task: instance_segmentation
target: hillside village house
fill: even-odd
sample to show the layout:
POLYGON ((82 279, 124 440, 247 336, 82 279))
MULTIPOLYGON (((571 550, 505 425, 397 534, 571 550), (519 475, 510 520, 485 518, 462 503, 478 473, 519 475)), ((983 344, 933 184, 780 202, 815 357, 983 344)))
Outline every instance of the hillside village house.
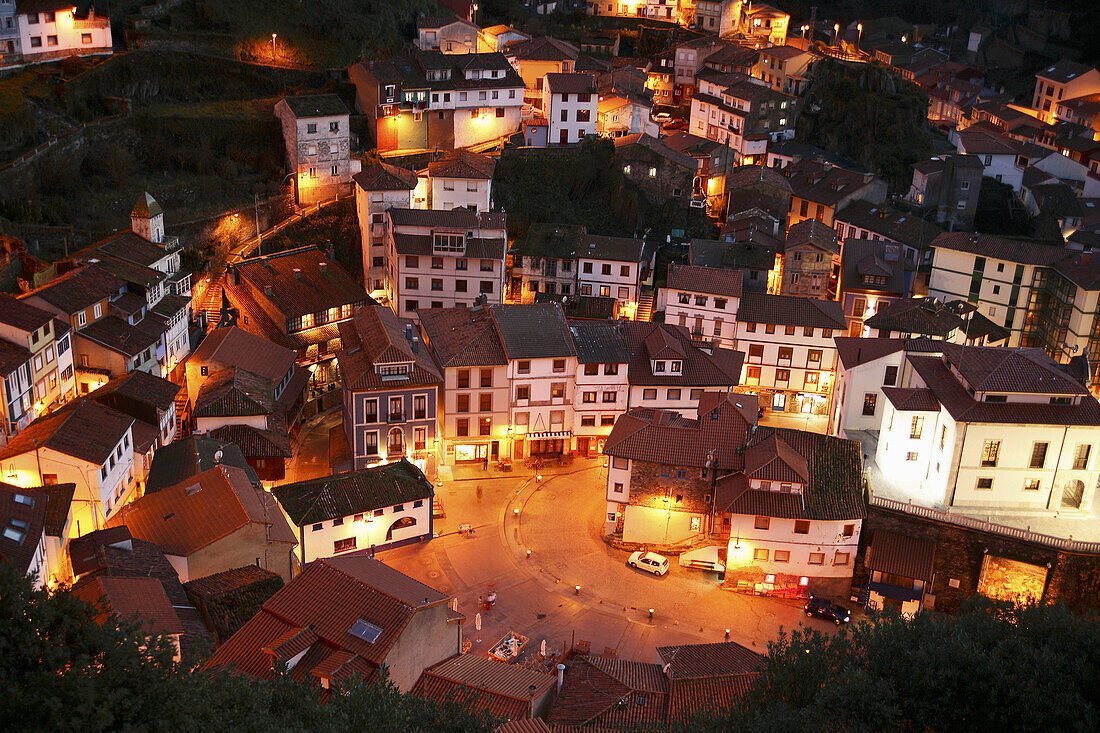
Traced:
POLYGON ((611 89, 600 91, 597 104, 597 135, 616 138, 634 134, 646 134, 656 139, 659 135, 659 126, 652 118, 652 100, 629 92, 611 89))
POLYGON ((331 252, 326 254, 312 245, 239 261, 230 266, 224 291, 231 305, 238 310, 236 326, 296 352, 298 364, 312 372, 314 391, 333 389, 338 378, 337 365, 333 362, 335 351, 340 347, 338 323, 351 317, 352 308, 374 302, 336 261, 331 252))
POLYGON ((634 318, 643 284, 651 284, 656 257, 656 248, 642 239, 601 236, 589 234, 581 240, 581 247, 577 254, 577 293, 584 296, 614 297, 627 317, 634 318))
POLYGON ((876 337, 872 338, 838 336, 835 340, 838 356, 835 392, 827 434, 843 437, 855 438, 857 431, 879 430, 887 401, 883 388, 897 386, 907 344, 914 351, 922 347, 924 342, 919 340, 911 343, 905 338, 876 337))
POLYGON ((593 457, 602 451, 605 440, 614 425, 616 417, 627 409, 629 398, 628 368, 630 357, 624 338, 614 323, 575 321, 568 326, 577 355, 577 366, 573 404, 574 419, 573 434, 576 439, 576 451, 580 456, 593 457))
POLYGON ((139 478, 139 488, 145 491, 145 483, 155 451, 173 441, 177 433, 176 398, 182 387, 160 377, 137 371, 113 379, 89 394, 89 398, 134 418, 134 423, 131 427, 134 445, 135 470, 139 478))
POLYGON ((1086 65, 1064 59, 1036 73, 1036 82, 1031 108, 1037 112, 1040 120, 1052 124, 1057 121, 1058 104, 1064 100, 1070 100, 1089 94, 1100 93, 1100 71, 1086 65))
POLYGON ((720 346, 733 349, 736 345, 736 316, 742 293, 743 273, 739 270, 670 264, 666 286, 659 290, 656 309, 665 311, 665 322, 691 329, 692 335, 699 339, 712 339, 720 346))
POLYGON ((814 53, 794 46, 782 45, 778 46, 770 46, 760 49, 757 63, 751 74, 771 85, 774 90, 795 95, 802 95, 809 83, 809 68, 816 57, 814 53))
POLYGON ((764 163, 769 141, 792 138, 800 104, 797 97, 773 90, 769 85, 738 72, 726 73, 705 69, 698 74, 698 92, 692 97, 689 129, 693 135, 724 143, 736 152, 736 162, 740 164, 764 163))
POLYGON ((840 303, 790 296, 744 292, 737 313, 737 348, 745 353, 744 372, 740 381, 743 390, 759 395, 761 405, 774 411, 825 414, 832 391, 836 367, 837 355, 833 337, 844 333, 846 324, 840 303))
POLYGON ((827 300, 835 298, 841 257, 836 230, 815 219, 805 219, 790 226, 783 247, 781 262, 780 294, 827 300))
POLYGON ((29 349, 0 339, 0 375, 3 379, 3 418, 2 429, 4 442, 28 425, 35 417, 33 407, 34 383, 31 377, 32 355, 29 349))
POLYGON ((885 200, 886 184, 869 173, 858 173, 827 163, 804 159, 782 168, 780 172, 787 177, 792 190, 788 218, 788 227, 808 218, 813 218, 828 226, 834 226, 834 215, 852 200, 861 199, 880 204, 885 200))
POLYGON ((441 416, 440 429, 445 464, 480 463, 488 459, 502 460, 510 456, 510 441, 515 432, 511 418, 511 401, 508 374, 509 361, 489 308, 484 306, 422 310, 419 314, 421 331, 426 345, 443 371, 444 379, 438 411, 441 416))
POLYGON ((356 309, 351 320, 341 323, 342 348, 337 354, 342 374, 343 411, 342 424, 356 470, 379 461, 393 461, 406 457, 421 470, 435 474, 437 463, 442 457, 438 429, 439 388, 444 380, 428 349, 421 345, 419 331, 411 319, 397 317, 387 307, 376 305, 356 309))
POLYGON ((520 130, 524 91, 523 80, 502 53, 443 54, 439 51, 428 51, 411 58, 401 57, 353 64, 348 70, 350 80, 356 87, 356 110, 366 116, 375 133, 379 151, 402 149, 450 149, 467 147, 499 138, 520 130))
POLYGON ((417 310, 473 305, 476 298, 483 297, 487 303, 500 303, 503 295, 506 236, 504 213, 477 213, 464 209, 446 211, 391 208, 385 213, 389 272, 386 284, 388 305, 399 315, 418 320, 417 310))
POLYGON ((95 5, 88 3, 79 8, 68 1, 46 0, 42 2, 20 2, 8 18, 14 20, 15 34, 11 32, 11 26, 7 26, 7 41, 0 40, 0 53, 6 62, 9 54, 28 62, 78 55, 112 52, 113 46, 110 19, 105 15, 97 14, 95 5))
POLYGON ((267 679, 278 673, 273 663, 285 664, 291 677, 308 684, 319 684, 323 690, 346 678, 374 679, 384 664, 396 689, 408 693, 426 668, 459 654, 462 646, 461 615, 451 612, 449 597, 367 556, 325 558, 308 564, 297 577, 265 602, 261 610, 215 652, 205 669, 227 669, 250 678, 267 679))
POLYGON ((595 135, 597 131, 598 92, 593 74, 584 73, 549 73, 545 77, 542 93, 542 110, 548 122, 548 144, 553 145, 563 145, 579 142, 589 135, 595 135))
POLYGON ((97 622, 104 625, 116 623, 116 619, 123 619, 135 624, 146 640, 160 636, 167 640, 174 652, 173 661, 178 662, 182 660, 181 641, 184 628, 159 579, 148 577, 123 577, 95 576, 74 584, 71 591, 76 598, 102 609, 96 617, 97 622))
POLYGON ((950 154, 915 164, 911 187, 905 196, 906 200, 921 207, 923 211, 935 210, 935 221, 951 230, 972 230, 984 171, 982 161, 977 156, 950 154))
POLYGON ((1016 193, 1020 193, 1025 169, 1034 162, 1042 159, 1051 153, 1049 149, 1032 143, 1022 142, 1006 135, 998 128, 988 123, 980 123, 957 132, 957 150, 958 154, 973 155, 980 159, 984 167, 983 175, 1011 186, 1016 193))
POLYGON ((638 186, 650 202, 669 201, 685 207, 704 208, 706 201, 702 180, 699 175, 699 161, 670 147, 656 137, 646 134, 634 133, 615 138, 615 161, 627 178, 638 186))
POLYGON ((849 336, 863 336, 866 322, 892 303, 909 297, 913 289, 917 261, 903 254, 901 245, 878 240, 849 238, 844 244, 839 285, 841 302, 848 325, 847 332, 849 336))
POLYGON ((504 52, 510 43, 529 40, 532 36, 509 25, 498 24, 481 29, 479 33, 479 42, 478 51, 483 52, 504 52))
POLYGON ((931 244, 944 230, 912 213, 882 204, 876 204, 864 199, 855 199, 835 212, 834 225, 839 241, 843 247, 848 239, 874 240, 899 245, 906 260, 926 264, 931 263, 931 244))
POLYGON ((783 588, 807 590, 811 593, 844 595, 848 592, 864 514, 859 443, 814 433, 756 426, 757 404, 754 396, 706 392, 700 401, 698 418, 688 419, 671 412, 636 408, 619 417, 603 451, 609 456, 606 531, 627 541, 666 546, 694 540, 718 544, 726 566, 727 577, 763 592, 783 588))
POLYGON ((506 303, 533 303, 539 293, 567 296, 576 294, 577 274, 577 256, 587 229, 582 225, 532 223, 525 234, 516 239, 508 250, 506 303))
MULTIPOLYGON (((36 415, 60 405, 75 395, 73 352, 71 346, 71 328, 67 322, 58 318, 54 313, 34 306, 24 300, 19 300, 7 295, 0 295, 0 338, 9 344, 26 349, 30 354, 31 371, 30 376, 33 387, 33 410, 36 415)), ((16 397, 17 387, 13 382, 12 397, 16 397)), ((19 357, 15 357, 15 350, 10 350, 15 361, 19 361, 19 357)))
POLYGON ((75 536, 100 528, 125 504, 136 497, 137 485, 134 463, 133 418, 84 397, 78 397, 53 412, 41 416, 8 442, 0 451, 0 462, 6 484, 27 487, 75 483, 74 512, 75 536))
POLYGON ((377 299, 384 295, 386 278, 389 270, 386 258, 388 252, 385 234, 385 211, 392 207, 407 209, 413 208, 413 192, 420 183, 415 173, 400 167, 381 162, 365 169, 353 177, 356 197, 356 212, 360 230, 364 278, 370 296, 377 299))
POLYGON ((463 150, 455 150, 429 165, 418 173, 418 182, 413 194, 412 208, 450 211, 455 208, 464 208, 477 212, 488 212, 491 207, 491 191, 495 162, 493 158, 463 150))
POLYGON ((872 484, 875 494, 987 517, 991 512, 1017 518, 1055 515, 1068 520, 1089 515, 1099 472, 1094 453, 1100 434, 1100 404, 1042 350, 963 346, 939 342, 924 342, 918 350, 905 349, 896 386, 881 387, 886 399, 878 431, 875 463, 883 478, 872 484))
POLYGON ((701 398, 706 391, 729 392, 737 386, 741 376, 744 354, 740 351, 718 347, 710 340, 699 340, 690 335, 687 328, 675 325, 634 321, 619 321, 617 325, 629 351, 628 380, 630 388, 627 406, 674 411, 686 417, 694 417, 701 398))
POLYGON ((298 537, 296 552, 299 563, 304 566, 316 559, 354 553, 370 553, 432 539, 433 530, 432 517, 434 486, 406 457, 388 463, 344 473, 278 486, 272 491, 283 513, 298 537))
POLYGON ((275 114, 281 123, 286 151, 286 164, 296 183, 295 190, 296 200, 299 205, 307 205, 335 197, 346 190, 354 174, 359 172, 359 161, 350 157, 350 117, 347 109, 339 97, 333 94, 287 97, 275 104, 275 114))
POLYGON ((454 15, 441 17, 421 17, 417 19, 417 47, 423 51, 438 50, 448 54, 459 54, 478 52, 478 27, 470 21, 454 15))
POLYGON ((517 41, 502 49, 523 80, 525 89, 525 97, 527 102, 545 111, 543 93, 546 74, 566 74, 573 73, 579 52, 575 45, 549 37, 537 37, 532 39, 517 41))

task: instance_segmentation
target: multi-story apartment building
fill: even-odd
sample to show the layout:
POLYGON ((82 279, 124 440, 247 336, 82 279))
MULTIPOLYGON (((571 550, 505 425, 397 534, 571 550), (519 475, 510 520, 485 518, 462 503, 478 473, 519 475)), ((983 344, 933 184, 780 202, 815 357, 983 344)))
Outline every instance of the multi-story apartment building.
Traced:
POLYGON ((491 207, 491 186, 496 163, 493 158, 463 150, 455 150, 437 161, 430 163, 427 168, 420 171, 417 186, 413 193, 412 207, 417 208, 432 209, 448 211, 459 207, 478 212, 487 212, 491 207))
POLYGON ((420 52, 415 58, 396 57, 377 61, 356 63, 349 67, 349 78, 356 87, 356 109, 365 115, 375 132, 378 150, 383 151, 399 149, 449 149, 466 147, 502 137, 520 129, 524 92, 523 80, 502 53, 445 54, 439 51, 420 52))
POLYGON ((767 82, 774 90, 794 95, 802 95, 809 83, 809 69, 816 56, 809 51, 792 46, 781 45, 764 47, 759 52, 759 58, 752 72, 753 76, 767 82))
POLYGON ((363 261, 364 282, 371 297, 379 298, 385 295, 385 281, 389 270, 386 260, 388 251, 385 234, 385 211, 392 207, 412 209, 412 195, 418 184, 417 175, 412 171, 396 166, 381 162, 354 175, 356 202, 356 210, 361 236, 361 249, 363 261))
MULTIPOLYGON (((67 1, 48 0, 47 2, 17 3, 13 12, 17 39, 11 37, 11 28, 7 27, 9 48, 12 40, 17 40, 10 52, 29 62, 68 56, 111 52, 113 47, 110 20, 106 15, 97 15, 95 5, 88 4, 78 7, 67 1)), ((7 20, 0 10, 0 21, 7 25, 7 20)))
POLYGON ((7 295, 0 295, 0 339, 28 350, 31 355, 34 412, 36 416, 51 410, 75 396, 73 352, 71 346, 71 327, 53 313, 7 295))
POLYGON ((792 190, 788 215, 788 228, 807 218, 814 218, 828 226, 834 226, 834 215, 850 202, 859 199, 867 200, 875 204, 882 204, 886 195, 886 184, 869 173, 851 171, 832 164, 809 159, 803 159, 783 167, 780 172, 787 177, 792 190))
POLYGON ((515 427, 512 458, 521 459, 528 456, 538 458, 560 456, 573 450, 574 400, 578 359, 569 329, 559 304, 503 305, 491 307, 491 314, 508 359, 508 379, 511 392, 509 425, 515 427))
POLYGON ((617 416, 627 410, 629 394, 628 367, 630 356, 620 330, 611 322, 577 322, 570 323, 569 329, 577 355, 577 366, 573 404, 574 421, 572 429, 576 442, 576 452, 582 456, 594 456, 602 451, 606 438, 614 425, 617 416))
POLYGON ((505 215, 501 213, 477 213, 464 209, 446 211, 390 208, 385 216, 389 272, 386 284, 388 304, 398 315, 418 319, 420 309, 471 306, 479 296, 489 303, 500 303, 503 294, 506 241, 505 215))
MULTIPOLYGON (((1040 347, 1059 362, 1067 363, 1084 354, 1100 354, 1100 320, 1096 316, 1100 293, 1100 262, 1091 253, 1068 250, 1063 246, 1031 240, 955 232, 941 234, 932 244, 934 252, 928 294, 946 301, 964 300, 977 307, 979 313, 1009 331, 1008 345, 1040 347)), ((1090 363, 1090 383, 1100 383, 1100 371, 1090 363)))
POLYGON ((568 296, 576 294, 577 272, 577 255, 582 245, 586 230, 583 225, 531 223, 526 234, 518 238, 509 249, 506 301, 510 303, 534 303, 538 293, 568 296))
POLYGON ((633 318, 643 284, 651 283, 657 250, 642 239, 600 236, 588 234, 584 238, 578 255, 577 274, 577 292, 583 296, 590 295, 615 298, 621 307, 626 309, 628 317, 633 318))
POLYGON ((757 404, 754 396, 706 392, 700 401, 699 417, 690 419, 662 410, 634 409, 619 418, 603 450, 610 457, 607 482, 606 532, 628 541, 660 546, 707 541, 727 545, 726 577, 771 588, 842 594, 848 593, 864 513, 859 443, 809 432, 756 426, 757 404))
POLYGON ((444 379, 427 348, 421 346, 419 333, 411 319, 400 318, 384 306, 372 305, 356 309, 351 319, 340 323, 340 331, 343 347, 337 354, 342 374, 343 406, 343 427, 356 471, 378 461, 393 461, 405 456, 421 470, 433 475, 442 452, 438 428, 438 391, 444 379))
POLYGON ((280 119, 286 150, 286 165, 296 182, 296 201, 303 206, 322 200, 333 198, 347 189, 352 177, 358 170, 358 161, 352 161, 350 154, 350 116, 343 102, 334 94, 287 97, 275 104, 275 115, 280 119))
POLYGON ((598 113, 598 94, 594 75, 582 73, 558 74, 551 73, 546 75, 543 87, 542 109, 548 123, 548 142, 552 145, 558 144, 562 145, 579 142, 589 135, 595 135, 597 131, 598 113))
POLYGON ((629 351, 628 381, 630 386, 628 406, 674 411, 686 417, 694 417, 705 391, 729 392, 739 384, 744 358, 743 352, 717 346, 711 341, 694 339, 685 327, 675 325, 634 321, 618 321, 618 326, 629 351))
POLYGON ((1040 120, 1052 124, 1057 120, 1058 103, 1064 99, 1069 100, 1089 94, 1100 93, 1100 71, 1084 64, 1063 59, 1035 74, 1036 82, 1031 108, 1037 111, 1040 120))
POLYGON ((747 76, 739 72, 722 72, 706 69, 697 74, 698 90, 692 99, 689 127, 692 134, 712 140, 723 142, 737 153, 735 162, 746 164, 761 163, 765 160, 769 141, 776 141, 793 137, 800 106, 799 99, 795 96, 774 90, 764 81, 747 76))
POLYGON ((311 369, 314 390, 326 390, 338 380, 338 366, 334 361, 335 351, 340 347, 338 323, 350 318, 353 308, 373 302, 366 293, 331 256, 312 246, 308 246, 239 261, 230 266, 224 291, 232 307, 237 310, 236 323, 238 327, 295 351, 299 365, 311 369))
POLYGON ((666 287, 660 288, 657 299, 657 310, 665 310, 665 322, 689 328, 694 338, 712 340, 722 347, 735 348, 737 337, 736 315, 742 294, 743 274, 741 270, 670 264, 666 287))
POLYGON ((887 484, 874 492, 908 496, 917 504, 986 516, 991 511, 1022 515, 1071 517, 1091 510, 1100 469, 1094 451, 1100 439, 1100 403, 1042 350, 967 346, 936 342, 937 350, 906 351, 895 387, 882 387, 887 402, 881 418, 875 461, 887 484))
POLYGON ((840 261, 840 249, 836 230, 815 219, 804 219, 789 228, 782 252, 780 287, 780 294, 821 299, 835 299, 840 261))
POLYGON ((740 381, 743 390, 759 395, 761 405, 774 411, 825 414, 834 383, 837 355, 833 337, 844 333, 846 324, 841 305, 837 302, 790 296, 744 292, 737 313, 737 348, 745 353, 744 371, 740 381))
POLYGON ((3 422, 0 427, 4 444, 34 419, 33 401, 34 389, 34 382, 31 377, 32 354, 28 349, 4 340, 0 340, 0 375, 3 379, 3 422))
POLYGON ((878 240, 849 238, 844 245, 839 286, 841 303, 848 325, 847 332, 849 336, 858 337, 864 335, 865 322, 876 315, 885 307, 897 300, 907 298, 911 295, 916 266, 915 259, 903 254, 901 245, 878 240))
POLYGON ((935 210, 935 221, 951 230, 972 230, 984 169, 982 162, 977 156, 950 154, 915 164, 911 186, 905 197, 907 201, 921 207, 922 211, 935 210))
POLYGON ((438 408, 443 459, 446 465, 469 464, 511 459, 511 443, 516 431, 511 421, 510 389, 508 376, 509 362, 489 308, 482 306, 425 310, 420 312, 420 327, 424 340, 442 371, 444 380, 438 408))

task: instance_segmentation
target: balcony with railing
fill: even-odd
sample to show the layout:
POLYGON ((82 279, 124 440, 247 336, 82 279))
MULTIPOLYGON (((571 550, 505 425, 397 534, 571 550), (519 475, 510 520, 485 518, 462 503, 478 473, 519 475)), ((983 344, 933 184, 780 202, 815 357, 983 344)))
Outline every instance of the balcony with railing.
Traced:
POLYGON ((392 423, 400 423, 405 421, 405 415, 403 411, 397 411, 388 413, 387 422, 392 423))

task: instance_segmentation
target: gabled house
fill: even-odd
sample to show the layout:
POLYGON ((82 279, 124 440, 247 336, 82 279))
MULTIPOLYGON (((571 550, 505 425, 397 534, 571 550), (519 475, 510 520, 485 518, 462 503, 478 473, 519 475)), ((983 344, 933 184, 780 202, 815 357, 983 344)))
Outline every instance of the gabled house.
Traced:
POLYGON ((766 46, 759 51, 759 58, 752 71, 752 75, 768 83, 774 90, 798 96, 805 92, 809 83, 809 70, 816 57, 811 51, 789 45, 766 46))
POLYGON ((134 418, 132 429, 135 459, 141 483, 145 483, 155 451, 173 441, 177 431, 176 408, 176 397, 182 388, 166 379, 143 372, 133 372, 112 380, 88 395, 93 400, 134 418))
POLYGON ((156 451, 146 482, 146 493, 153 493, 169 486, 173 486, 219 465, 224 465, 245 471, 253 485, 262 489, 262 483, 241 452, 240 448, 235 444, 198 435, 192 435, 178 439, 169 445, 163 446, 156 451))
POLYGON ((904 253, 901 245, 880 240, 848 238, 845 243, 842 257, 839 288, 840 298, 848 325, 847 332, 849 336, 863 336, 866 321, 882 311, 895 301, 908 298, 911 293, 917 265, 915 259, 904 253))
POLYGON ((438 427, 439 388, 444 379, 427 348, 421 346, 419 331, 411 319, 400 318, 386 307, 377 305, 356 309, 351 320, 341 323, 342 350, 336 354, 342 368, 343 426, 356 470, 379 461, 392 461, 406 457, 434 475, 438 461, 442 458, 438 427))
POLYGON ((1041 119, 1049 123, 1056 122, 1059 103, 1064 99, 1071 100, 1087 94, 1100 93, 1100 70, 1080 63, 1064 59, 1035 74, 1036 82, 1031 108, 1036 111, 1041 119))
POLYGON ((921 207, 922 211, 936 210, 935 221, 953 230, 971 230, 973 226, 984 170, 981 159, 972 155, 949 154, 914 164, 913 179, 906 200, 921 207))
POLYGON ((814 218, 828 226, 834 226, 834 215, 850 202, 861 198, 875 204, 880 204, 885 200, 886 184, 869 173, 861 173, 845 169, 835 165, 806 159, 782 167, 780 172, 788 178, 792 191, 788 216, 788 227, 808 218, 814 218))
POLYGON ((1048 156, 1051 150, 1031 143, 1024 143, 1010 137, 994 126, 984 123, 980 123, 957 132, 957 153, 977 156, 984 166, 983 175, 1009 185, 1019 194, 1021 188, 1025 169, 1032 163, 1048 156))
POLYGON ((658 124, 654 122, 651 115, 652 103, 650 99, 625 91, 601 88, 597 105, 597 134, 603 137, 618 138, 634 134, 643 134, 657 139, 660 131, 658 124))
POLYGON ((183 633, 183 627, 159 580, 155 578, 96 576, 75 585, 72 590, 75 596, 89 603, 98 604, 104 610, 95 619, 102 626, 113 622, 112 617, 116 617, 118 621, 134 623, 149 637, 160 635, 169 638, 175 650, 174 660, 178 662, 182 659, 180 648, 180 638, 183 633))
POLYGON ((623 171, 624 175, 643 191, 650 202, 676 201, 680 206, 694 206, 698 208, 705 206, 706 196, 698 178, 699 164, 697 160, 666 145, 655 136, 641 133, 615 137, 615 162, 623 171))
POLYGON ((300 575, 264 603, 262 610, 221 646, 207 664, 207 669, 227 669, 252 678, 269 678, 277 674, 276 663, 285 664, 291 677, 324 688, 347 678, 360 678, 367 682, 377 679, 381 666, 386 665, 390 679, 402 692, 410 691, 424 670, 462 651, 461 616, 450 610, 447 596, 369 557, 352 556, 318 560, 306 566, 300 575))
POLYGON ((689 128, 694 135, 724 143, 735 152, 735 162, 742 164, 760 164, 766 160, 769 142, 792 138, 800 106, 800 99, 791 95, 773 90, 771 86, 760 80, 739 72, 722 72, 705 69, 697 75, 698 90, 692 98, 689 128))
POLYGON ((836 230, 813 218, 800 221, 789 228, 784 244, 781 265, 780 294, 798 296, 831 301, 835 297, 841 257, 836 230))
POLYGON ((744 274, 741 270, 670 264, 666 286, 659 290, 656 309, 665 311, 665 323, 673 323, 691 329, 693 337, 700 339, 710 338, 721 347, 734 348, 736 343, 736 315, 742 294, 744 274))
POLYGON ((603 236, 587 234, 581 242, 581 247, 577 254, 577 292, 583 296, 595 295, 603 297, 614 297, 632 318, 640 300, 642 285, 651 284, 656 257, 656 248, 650 245, 643 239, 603 236))
POLYGON ((147 494, 111 517, 108 522, 109 527, 125 526, 133 537, 157 544, 168 557, 182 582, 255 562, 289 581, 296 569, 294 550, 297 542, 273 498, 254 486, 246 472, 238 468, 221 465, 172 486, 147 494))
POLYGON ((431 539, 433 535, 433 509, 434 485, 406 457, 392 462, 346 473, 281 485, 272 490, 285 517, 298 536, 296 555, 300 564, 304 566, 316 559, 345 554, 373 552, 431 539))
POLYGON ((543 89, 546 75, 550 73, 561 74, 573 73, 579 53, 578 49, 574 44, 543 36, 512 42, 501 49, 523 79, 527 101, 537 107, 541 107, 543 100, 543 89))
POLYGON ((576 440, 576 451, 580 456, 594 457, 602 450, 604 441, 613 427, 616 416, 627 409, 629 398, 628 367, 630 356, 621 333, 614 323, 574 321, 568 325, 577 356, 576 384, 573 397, 573 433, 576 440))
POLYGON ((335 94, 288 96, 276 103, 274 112, 281 124, 286 152, 286 165, 294 179, 296 200, 301 206, 332 198, 346 191, 353 175, 359 171, 359 161, 350 157, 350 114, 341 99, 335 94))
POLYGON ((366 287, 372 297, 379 297, 383 294, 388 270, 384 212, 391 207, 413 209, 413 193, 421 183, 414 171, 381 162, 363 170, 354 176, 356 200, 356 210, 361 236, 361 247, 366 287))
POLYGON ((594 75, 585 73, 548 73, 545 77, 542 93, 542 110, 548 122, 548 144, 553 145, 562 145, 580 142, 588 135, 595 135, 597 131, 598 93, 594 75))
POLYGON ((75 384, 71 335, 72 329, 66 321, 59 319, 53 312, 3 294, 0 298, 0 339, 29 351, 30 355, 33 390, 34 412, 38 414, 64 403, 75 395, 75 384))
POLYGON ((491 190, 496 161, 492 158, 465 150, 455 150, 434 161, 418 173, 418 182, 412 196, 412 208, 450 211, 455 208, 465 208, 475 212, 488 212, 491 207, 491 190))

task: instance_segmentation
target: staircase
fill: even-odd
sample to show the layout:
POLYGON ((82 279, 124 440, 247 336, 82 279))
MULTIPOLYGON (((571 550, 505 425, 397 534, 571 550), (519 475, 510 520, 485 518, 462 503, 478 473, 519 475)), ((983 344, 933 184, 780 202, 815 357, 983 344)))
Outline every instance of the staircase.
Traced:
POLYGON ((189 403, 186 380, 184 380, 180 389, 175 398, 176 433, 177 439, 183 438, 184 420, 184 416, 188 408, 189 403))
POLYGON ((223 287, 223 281, 225 276, 224 271, 216 277, 215 277, 208 283, 201 302, 198 304, 197 311, 202 311, 206 313, 208 326, 211 330, 216 326, 220 319, 223 287))
POLYGON ((636 313, 635 320, 647 322, 651 320, 655 301, 655 293, 651 292, 643 292, 640 299, 636 313))

